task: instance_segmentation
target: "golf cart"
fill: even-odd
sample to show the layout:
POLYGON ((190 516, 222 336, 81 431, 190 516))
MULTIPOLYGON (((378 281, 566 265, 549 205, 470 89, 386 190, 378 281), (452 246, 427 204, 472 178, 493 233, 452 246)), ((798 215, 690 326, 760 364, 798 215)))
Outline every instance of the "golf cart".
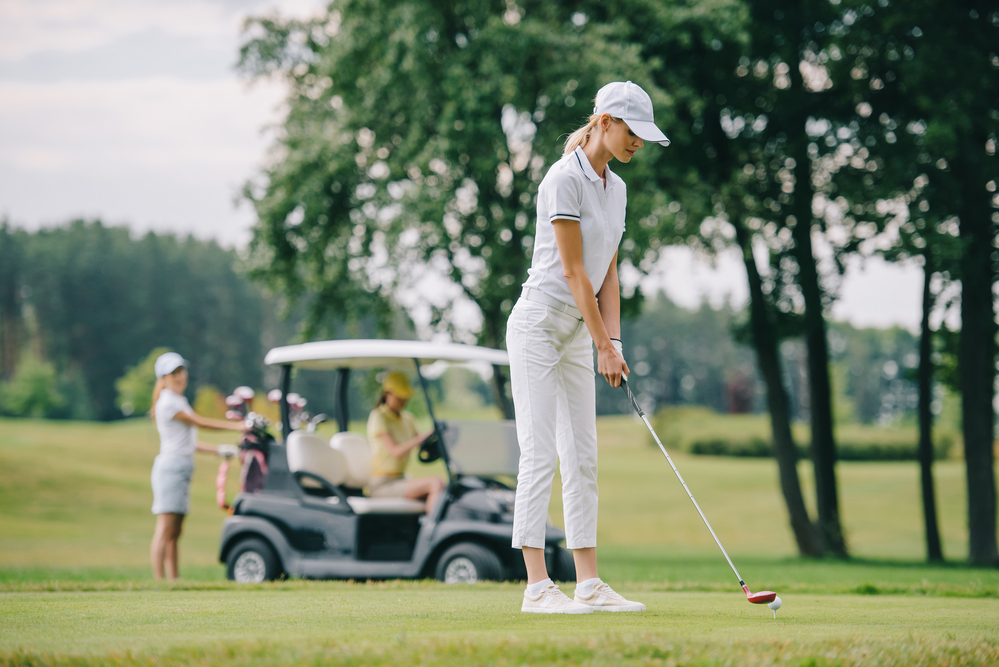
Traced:
MULTIPOLYGON (((341 340, 317 342, 274 348, 266 355, 265 364, 281 367, 281 443, 270 441, 266 454, 266 478, 258 492, 237 494, 222 530, 219 558, 226 565, 228 578, 243 582, 257 582, 287 576, 321 579, 377 579, 434 577, 449 583, 527 578, 521 552, 511 547, 514 492, 501 478, 515 479, 519 454, 514 421, 437 421, 422 368, 432 362, 489 364, 496 373, 509 364, 506 351, 466 345, 394 340, 341 340), (369 444, 364 436, 348 431, 349 378, 352 370, 398 368, 413 364, 436 432, 420 447, 418 456, 423 463, 441 458, 448 475, 446 490, 430 515, 424 502, 402 498, 372 498, 363 494, 371 473, 369 444), (288 398, 295 369, 336 372, 336 418, 340 430, 329 441, 308 429, 292 430, 288 398)), ((573 580, 576 574, 571 554, 559 545, 565 534, 549 522, 546 534, 545 560, 555 580, 573 580)))

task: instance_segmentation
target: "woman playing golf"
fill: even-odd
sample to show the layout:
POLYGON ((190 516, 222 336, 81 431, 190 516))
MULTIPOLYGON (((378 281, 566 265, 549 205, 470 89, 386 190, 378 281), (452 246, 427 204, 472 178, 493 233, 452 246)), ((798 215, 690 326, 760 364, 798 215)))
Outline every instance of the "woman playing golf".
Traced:
POLYGON ((405 374, 396 370, 385 377, 379 403, 370 414, 367 426, 367 436, 372 448, 370 491, 370 497, 402 497, 426 501, 427 512, 430 516, 438 498, 444 489, 444 482, 438 477, 410 479, 405 475, 412 450, 420 446, 434 431, 419 433, 414 416, 404 408, 413 392, 405 374))
POLYGON ((197 428, 244 431, 243 423, 205 418, 195 413, 183 394, 188 384, 187 362, 177 353, 169 352, 158 357, 155 363, 156 382, 153 394, 153 407, 151 415, 157 426, 161 441, 160 452, 154 461, 151 478, 154 499, 151 513, 157 515, 156 529, 151 544, 151 556, 154 578, 163 579, 165 566, 167 576, 172 580, 178 578, 178 557, 177 542, 181 532, 183 520, 189 509, 190 483, 194 468, 193 456, 196 450, 222 456, 236 454, 237 448, 233 445, 210 446, 197 442, 197 428))
POLYGON ((651 99, 643 89, 630 81, 610 83, 597 92, 594 111, 586 125, 569 135, 562 158, 549 169, 538 190, 535 243, 529 276, 508 321, 507 339, 520 454, 512 546, 522 550, 529 579, 521 611, 539 613, 591 613, 595 611, 645 611, 645 605, 624 599, 599 578, 595 551, 598 500, 593 343, 597 349, 597 371, 615 388, 629 371, 621 350, 617 250, 625 228, 626 184, 608 168, 612 157, 626 164, 646 140, 666 145, 670 142, 654 123, 651 99), (545 530, 556 459, 560 461, 567 547, 572 551, 578 580, 572 601, 549 579, 544 558, 545 530))

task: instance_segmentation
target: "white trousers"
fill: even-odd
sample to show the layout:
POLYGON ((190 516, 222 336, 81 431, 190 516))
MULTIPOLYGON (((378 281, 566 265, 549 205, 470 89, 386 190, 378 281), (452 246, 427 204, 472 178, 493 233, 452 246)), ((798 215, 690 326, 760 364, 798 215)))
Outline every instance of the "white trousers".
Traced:
POLYGON ((567 548, 576 549, 596 546, 598 490, 597 483, 597 443, 595 417, 595 389, 591 338, 583 321, 543 304, 521 298, 514 307, 507 324, 507 345, 520 455, 514 515, 512 547, 544 548, 548 509, 557 458, 560 463, 567 548))

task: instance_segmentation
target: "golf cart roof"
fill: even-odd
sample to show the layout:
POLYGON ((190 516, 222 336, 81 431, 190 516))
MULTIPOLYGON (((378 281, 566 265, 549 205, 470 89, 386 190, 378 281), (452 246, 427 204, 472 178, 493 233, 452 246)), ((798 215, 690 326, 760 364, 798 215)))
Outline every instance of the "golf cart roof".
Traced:
POLYGON ((463 344, 400 340, 369 339, 365 340, 343 340, 321 341, 273 348, 265 356, 265 365, 291 365, 302 369, 320 370, 375 368, 391 366, 404 359, 418 359, 421 365, 441 361, 458 363, 485 362, 494 365, 510 365, 507 351, 463 344))

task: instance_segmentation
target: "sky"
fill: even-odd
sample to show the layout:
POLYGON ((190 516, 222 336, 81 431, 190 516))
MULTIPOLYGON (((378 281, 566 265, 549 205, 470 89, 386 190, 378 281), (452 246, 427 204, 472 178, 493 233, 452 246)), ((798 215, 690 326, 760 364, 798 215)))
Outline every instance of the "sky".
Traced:
MULTIPOLYGON (((56 225, 81 217, 129 227, 136 235, 151 230, 213 238, 229 248, 246 244, 254 218, 251 208, 238 202, 241 186, 263 164, 271 137, 268 129, 281 121, 283 89, 278 82, 247 83, 233 70, 238 54, 241 26, 246 17, 277 12, 284 16, 306 17, 320 11, 324 3, 307 0, 0 0, 0 218, 26 230, 56 225)), ((915 331, 920 319, 921 271, 916 265, 889 265, 879 260, 854 261, 839 286, 832 316, 861 327, 904 326, 915 331)), ((678 304, 693 308, 705 300, 715 306, 728 302, 738 307, 746 302, 745 274, 737 254, 724 255, 709 263, 678 247, 666 250, 657 270, 641 282, 645 292, 662 289, 678 304)))

